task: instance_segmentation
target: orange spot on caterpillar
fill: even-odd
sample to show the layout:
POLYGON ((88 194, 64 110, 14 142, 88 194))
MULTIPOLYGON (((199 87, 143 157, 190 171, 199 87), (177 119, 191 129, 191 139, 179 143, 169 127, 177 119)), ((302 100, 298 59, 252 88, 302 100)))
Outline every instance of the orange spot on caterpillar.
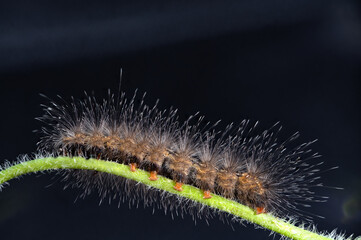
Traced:
POLYGON ((137 168, 137 164, 135 163, 130 163, 130 171, 135 172, 137 168))
POLYGON ((256 207, 256 212, 257 216, 259 214, 265 213, 266 212, 264 207, 256 207))
POLYGON ((157 172, 155 171, 151 171, 150 174, 149 180, 154 181, 156 181, 158 179, 157 176, 157 172))
POLYGON ((212 196, 209 190, 205 190, 207 191, 204 191, 204 194, 203 199, 208 199, 212 198, 212 196))
POLYGON ((175 190, 179 191, 183 191, 182 187, 183 183, 180 182, 176 182, 175 186, 174 187, 175 190))

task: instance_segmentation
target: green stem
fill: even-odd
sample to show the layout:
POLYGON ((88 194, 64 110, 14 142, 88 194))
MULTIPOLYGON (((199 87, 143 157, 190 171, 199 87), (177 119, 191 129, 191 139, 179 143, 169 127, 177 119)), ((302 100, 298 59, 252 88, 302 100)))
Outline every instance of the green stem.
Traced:
POLYGON ((214 194, 211 199, 203 199, 203 194, 201 190, 193 186, 187 185, 183 185, 183 191, 180 192, 173 189, 174 181, 165 177, 159 176, 157 181, 149 181, 149 172, 138 169, 136 172, 131 172, 129 166, 113 162, 93 159, 85 159, 81 157, 60 157, 54 158, 50 157, 48 158, 42 158, 29 161, 25 161, 5 169, 0 172, 0 184, 17 177, 25 174, 47 170, 58 169, 74 169, 95 170, 112 174, 140 182, 146 185, 172 193, 192 200, 227 213, 229 213, 273 231, 281 234, 292 239, 301 240, 305 240, 314 239, 318 240, 331 239, 326 237, 293 225, 281 219, 275 217, 269 214, 261 214, 257 215, 253 209, 233 201, 214 194))

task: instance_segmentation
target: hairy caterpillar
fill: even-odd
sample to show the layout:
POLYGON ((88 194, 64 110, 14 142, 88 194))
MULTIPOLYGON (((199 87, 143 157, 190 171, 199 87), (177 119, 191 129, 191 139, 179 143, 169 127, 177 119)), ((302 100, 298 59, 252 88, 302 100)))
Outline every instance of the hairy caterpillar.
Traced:
MULTIPOLYGON (((200 188, 204 194, 204 199, 210 199, 213 193, 237 201, 254 209, 257 214, 269 212, 282 216, 288 215, 308 217, 298 206, 308 206, 309 201, 323 201, 325 197, 314 195, 310 188, 322 186, 318 181, 317 168, 320 164, 312 161, 320 155, 312 152, 309 147, 312 142, 305 143, 297 146, 292 146, 293 141, 298 137, 298 133, 279 143, 276 135, 281 129, 277 124, 270 129, 253 136, 254 128, 245 120, 231 132, 231 126, 223 130, 215 130, 216 127, 202 121, 202 117, 191 116, 183 123, 178 120, 177 110, 159 110, 156 103, 152 108, 145 104, 142 97, 136 104, 136 93, 129 101, 123 93, 118 101, 110 92, 107 100, 99 101, 92 96, 87 96, 84 101, 74 100, 69 104, 60 104, 53 102, 49 105, 44 105, 45 114, 39 119, 48 125, 42 129, 43 135, 39 144, 39 150, 65 156, 83 156, 87 158, 94 158, 128 164, 133 172, 140 168, 150 172, 149 180, 156 181, 158 173, 174 180, 174 190, 182 191, 182 184, 189 184, 200 188)), ((93 186, 89 182, 94 181, 103 199, 112 187, 125 184, 122 179, 106 180, 108 187, 104 187, 104 183, 97 183, 97 178, 106 179, 105 174, 97 173, 84 174, 80 171, 73 171, 65 178, 75 178, 73 186, 79 186, 85 189, 84 195, 90 193, 93 186)), ((127 185, 128 195, 134 194, 132 188, 127 185)))
MULTIPOLYGON (((260 133, 247 121, 242 121, 238 127, 227 126, 224 130, 217 129, 217 124, 206 123, 202 117, 192 116, 183 122, 178 119, 176 110, 159 110, 156 103, 152 108, 144 104, 143 97, 138 100, 135 94, 129 101, 123 93, 118 100, 109 93, 108 98, 100 101, 89 95, 85 100, 74 100, 70 103, 60 103, 52 102, 48 105, 44 105, 45 115, 38 119, 48 124, 42 130, 43 135, 39 143, 39 152, 46 156, 81 156, 128 164, 135 175, 139 168, 150 172, 149 179, 156 182, 159 174, 174 180, 174 189, 181 192, 184 183, 201 188, 204 200, 211 199, 216 194, 252 207, 257 215, 267 212, 284 217, 288 216, 310 218, 298 207, 308 201, 324 201, 323 197, 314 195, 309 189, 320 186, 317 166, 322 163, 311 163, 318 155, 309 149, 311 142, 299 145, 294 144, 297 133, 282 141, 277 141, 277 135, 281 128, 277 124, 270 129, 260 133)), ((91 193, 95 188, 102 199, 120 196, 121 199, 128 199, 132 204, 143 200, 146 205, 157 205, 164 208, 185 210, 196 215, 209 216, 213 213, 203 206, 145 186, 111 174, 87 170, 64 170, 64 177, 69 186, 84 188, 83 197, 91 193)))

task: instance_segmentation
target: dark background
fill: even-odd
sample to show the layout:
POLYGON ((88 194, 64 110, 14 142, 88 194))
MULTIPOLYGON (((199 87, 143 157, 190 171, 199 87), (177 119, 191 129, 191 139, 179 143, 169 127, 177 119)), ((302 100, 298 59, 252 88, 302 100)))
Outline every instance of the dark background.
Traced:
MULTIPOLYGON (((131 95, 137 87, 141 93, 147 91, 147 102, 152 103, 159 98, 161 108, 176 106, 184 117, 199 110, 210 121, 221 119, 223 123, 238 122, 245 118, 261 122, 260 128, 266 129, 279 120, 284 126, 284 137, 300 130, 302 141, 319 139, 313 148, 323 155, 324 169, 339 165, 339 169, 322 174, 324 185, 344 187, 344 190, 321 189, 317 192, 330 196, 328 203, 314 204, 311 211, 326 218, 316 220, 318 229, 331 231, 336 228, 350 234, 361 235, 361 153, 360 109, 361 51, 361 7, 359 1, 316 1, 312 0, 292 1, 250 0, 246 1, 159 1, 98 3, 91 1, 80 3, 65 0, 60 5, 47 0, 41 3, 8 1, 0 3, 0 88, 1 118, 0 159, 15 160, 20 153, 34 153, 39 136, 31 131, 42 126, 34 118, 43 114, 39 105, 46 101, 38 95, 42 92, 53 99, 58 94, 68 99, 72 96, 83 97, 83 91, 94 91, 97 96, 104 97, 108 88, 118 91, 119 69, 123 68, 122 90, 131 95)), ((50 173, 22 177, 20 181, 14 180, 0 194, 0 239, 148 239, 268 239, 268 231, 256 230, 250 225, 233 224, 234 230, 217 219, 211 220, 209 227, 202 219, 195 225, 190 216, 172 218, 158 210, 153 214, 150 208, 129 208, 125 203, 118 209, 116 204, 98 206, 98 199, 96 195, 74 202, 79 190, 62 190, 63 184, 53 180, 50 173)))

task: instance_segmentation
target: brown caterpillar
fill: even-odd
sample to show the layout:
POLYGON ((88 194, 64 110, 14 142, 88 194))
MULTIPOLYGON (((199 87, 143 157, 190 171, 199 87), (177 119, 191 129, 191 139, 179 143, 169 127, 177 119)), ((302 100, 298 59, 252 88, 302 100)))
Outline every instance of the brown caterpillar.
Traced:
MULTIPOLYGON (((128 164, 132 172, 140 168, 150 172, 150 180, 157 181, 158 173, 175 181, 174 189, 182 191, 182 184, 191 184, 201 189, 204 193, 204 199, 212 198, 212 194, 218 194, 246 205, 254 209, 257 214, 272 212, 276 215, 311 218, 299 206, 307 207, 309 202, 324 201, 325 197, 315 195, 310 189, 321 186, 317 167, 321 164, 312 161, 319 156, 310 149, 311 142, 295 145, 294 140, 300 135, 296 133, 284 141, 278 142, 277 135, 282 128, 277 124, 261 133, 254 133, 257 123, 252 127, 247 119, 242 121, 238 127, 228 126, 223 131, 216 130, 217 124, 212 125, 203 121, 203 117, 191 116, 185 122, 180 122, 176 109, 159 110, 156 104, 150 107, 143 102, 144 96, 138 102, 136 93, 129 101, 122 93, 117 101, 110 92, 107 99, 99 101, 94 96, 86 96, 86 100, 74 100, 69 104, 52 102, 48 105, 43 105, 45 114, 39 119, 48 125, 42 129, 42 136, 38 145, 40 150, 50 152, 56 155, 91 157, 128 164)), ((99 194, 103 199, 110 188, 115 191, 123 191, 120 186, 128 183, 118 177, 107 178, 96 172, 91 173, 78 170, 71 170, 77 181, 73 186, 84 188, 86 196, 94 187, 98 188, 99 194), (103 178, 98 182, 97 177, 103 178)), ((129 194, 137 195, 136 191, 152 191, 148 189, 139 189, 133 184, 124 186, 129 194)), ((73 177, 66 174, 66 179, 73 177)))

